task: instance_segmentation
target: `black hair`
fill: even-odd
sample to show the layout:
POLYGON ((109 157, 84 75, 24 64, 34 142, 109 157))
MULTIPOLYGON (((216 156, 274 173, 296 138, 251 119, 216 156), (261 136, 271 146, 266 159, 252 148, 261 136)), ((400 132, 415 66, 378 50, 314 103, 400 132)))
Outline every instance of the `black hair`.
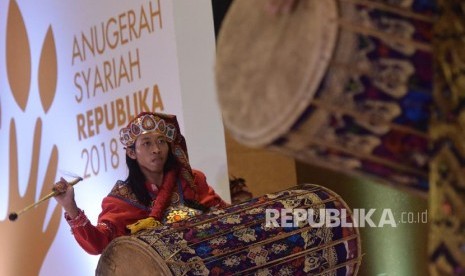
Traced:
MULTIPOLYGON (((142 172, 139 165, 136 160, 131 158, 126 154, 126 163, 129 171, 127 179, 124 181, 128 184, 135 195, 139 202, 148 207, 151 205, 152 200, 147 189, 145 185, 146 178, 142 172)), ((178 163, 176 159, 171 150, 171 145, 169 144, 168 158, 164 166, 164 173, 172 169, 175 169, 178 163)), ((194 200, 184 199, 186 206, 192 208, 200 210, 207 213, 210 208, 194 200)), ((135 144, 129 148, 135 149, 135 144)))

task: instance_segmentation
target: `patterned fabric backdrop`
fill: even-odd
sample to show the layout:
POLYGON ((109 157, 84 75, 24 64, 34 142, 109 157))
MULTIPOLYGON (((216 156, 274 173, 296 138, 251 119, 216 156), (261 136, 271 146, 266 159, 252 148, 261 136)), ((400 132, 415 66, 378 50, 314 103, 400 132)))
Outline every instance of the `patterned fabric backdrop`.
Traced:
POLYGON ((430 169, 430 225, 429 250, 430 265, 429 269, 431 275, 465 275, 465 141, 465 28, 465 2, 458 0, 438 0, 439 15, 435 24, 433 41, 436 67, 435 76, 434 99, 435 104, 430 129, 431 138, 433 142, 433 156, 430 169))

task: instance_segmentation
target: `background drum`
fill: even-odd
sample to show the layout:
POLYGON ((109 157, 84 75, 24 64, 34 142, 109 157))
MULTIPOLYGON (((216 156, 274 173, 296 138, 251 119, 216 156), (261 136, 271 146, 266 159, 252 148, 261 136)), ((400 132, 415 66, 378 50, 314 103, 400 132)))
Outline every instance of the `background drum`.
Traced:
POLYGON ((378 1, 358 0, 299 0, 294 12, 273 17, 264 11, 265 1, 234 0, 222 24, 218 41, 216 71, 217 91, 225 125, 235 139, 248 146, 273 149, 309 163, 321 165, 339 171, 372 177, 382 181, 422 192, 428 189, 428 176, 427 165, 429 160, 427 126, 432 98, 432 69, 431 38, 433 1, 395 0, 378 1))
MULTIPOLYGON (((96 275, 267 275, 356 275, 361 261, 360 235, 356 227, 340 224, 333 227, 310 227, 307 220, 295 226, 281 227, 266 224, 266 210, 296 209, 315 210, 313 221, 318 222, 319 209, 338 209, 342 214, 346 211, 347 216, 343 215, 338 218, 352 225, 354 221, 351 212, 344 201, 332 191, 316 185, 304 185, 296 188, 256 198, 241 204, 231 206, 227 208, 191 218, 178 224, 167 225, 157 229, 144 231, 133 236, 118 238, 111 242, 101 255, 96 271, 96 275)), ((279 226, 283 226, 278 218, 279 226)))

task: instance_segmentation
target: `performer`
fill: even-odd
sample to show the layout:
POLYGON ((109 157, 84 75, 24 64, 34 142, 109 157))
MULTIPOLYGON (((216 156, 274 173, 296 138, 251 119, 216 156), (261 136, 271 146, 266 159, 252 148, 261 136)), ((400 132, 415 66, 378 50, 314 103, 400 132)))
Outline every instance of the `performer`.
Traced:
POLYGON ((159 226, 167 222, 175 222, 200 213, 211 208, 221 208, 227 205, 206 182, 206 177, 202 172, 191 169, 188 159, 185 139, 180 132, 176 116, 166 114, 144 112, 139 115, 120 131, 120 140, 126 150, 126 162, 129 170, 127 179, 123 181, 119 180, 108 195, 102 200, 102 211, 99 216, 97 226, 92 225, 83 210, 79 209, 74 198, 74 188, 62 178, 53 189, 63 192, 55 197, 57 201, 65 210, 65 217, 69 224, 76 240, 84 250, 91 254, 100 254, 114 238, 124 235, 133 234, 143 229, 152 228, 159 226))

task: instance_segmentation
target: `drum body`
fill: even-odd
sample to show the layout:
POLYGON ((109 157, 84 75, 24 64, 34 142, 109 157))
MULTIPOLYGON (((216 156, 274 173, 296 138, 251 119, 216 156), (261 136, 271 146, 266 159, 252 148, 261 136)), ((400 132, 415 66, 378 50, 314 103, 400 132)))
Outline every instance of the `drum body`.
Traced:
POLYGON ((431 50, 433 1, 317 0, 299 1, 294 12, 279 16, 270 16, 263 11, 264 1, 237 0, 232 5, 223 23, 218 42, 216 69, 217 91, 225 126, 236 140, 251 147, 261 147, 275 150, 312 164, 316 164, 340 171, 372 177, 389 183, 424 191, 428 188, 427 165, 429 160, 427 127, 432 99, 432 57, 431 50))
POLYGON ((280 275, 356 275, 359 268, 361 257, 360 236, 357 228, 352 226, 353 222, 349 208, 334 192, 316 185, 304 185, 296 188, 256 198, 246 202, 206 214, 194 217, 180 223, 164 226, 158 229, 146 230, 133 236, 118 238, 111 242, 101 255, 95 275, 280 275), (311 220, 303 219, 294 222, 288 218, 289 225, 282 223, 280 219, 270 220, 266 213, 272 210, 275 214, 284 210, 291 212, 298 210, 314 210, 310 214, 314 214, 311 220), (319 220, 320 210, 335 209, 340 210, 340 219, 350 223, 328 227, 324 224, 312 228, 310 224, 319 220))

